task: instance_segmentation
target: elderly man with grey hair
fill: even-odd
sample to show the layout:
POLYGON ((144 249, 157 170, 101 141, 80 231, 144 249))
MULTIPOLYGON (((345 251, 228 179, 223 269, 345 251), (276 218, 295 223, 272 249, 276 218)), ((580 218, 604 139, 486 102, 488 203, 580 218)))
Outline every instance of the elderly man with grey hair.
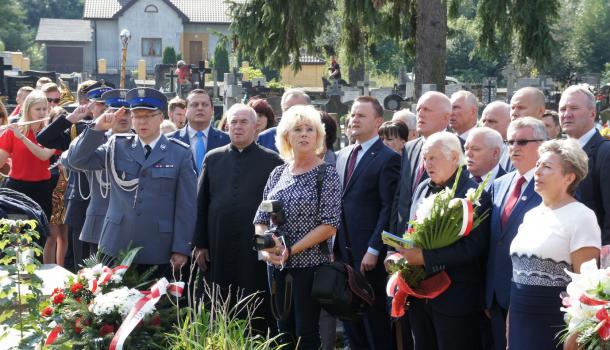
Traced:
POLYGON ((418 137, 417 128, 417 116, 413 113, 407 109, 403 109, 394 113, 392 117, 392 121, 401 121, 407 126, 408 130, 408 135, 407 142, 415 139, 418 137))
POLYGON ((523 117, 514 120, 509 124, 507 135, 507 141, 512 162, 515 170, 497 179, 491 187, 492 201, 490 240, 487 263, 486 292, 485 305, 488 316, 491 320, 492 333, 494 349, 506 349, 506 319, 510 303, 510 292, 512 273, 512 264, 510 256, 510 246, 526 213, 541 203, 541 198, 534 190, 534 174, 539 156, 538 148, 547 138, 546 130, 542 121, 532 117, 523 117))
POLYGON ((230 144, 214 149, 206 154, 198 184, 196 230, 193 240, 195 248, 194 257, 202 270, 209 270, 208 282, 219 284, 223 292, 228 292, 230 286, 243 289, 246 294, 258 292, 264 299, 263 304, 257 310, 257 317, 262 317, 255 322, 255 329, 266 333, 268 328, 275 329, 275 321, 270 313, 269 297, 267 283, 266 267, 258 261, 258 255, 252 248, 252 238, 254 231, 252 220, 261 201, 264 188, 271 171, 283 162, 276 153, 260 146, 255 143, 257 114, 253 109, 243 104, 235 104, 227 112, 230 144))
MULTIPOLYGON (((485 219, 471 234, 444 248, 425 250, 420 248, 398 249, 410 265, 423 265, 428 276, 444 271, 450 276, 451 284, 447 290, 434 299, 411 298, 408 314, 416 349, 480 349, 480 336, 479 327, 464 327, 465 324, 478 325, 480 310, 479 306, 483 277, 480 260, 487 249, 489 234, 489 219, 485 219)), ((427 138, 423 146, 423 156, 429 177, 418 186, 413 197, 412 217, 423 199, 441 191, 447 187, 451 188, 456 181, 456 198, 465 198, 467 191, 478 187, 465 170, 458 174, 463 158, 461 144, 457 136, 448 132, 438 132, 427 138)), ((484 191, 480 200, 481 205, 477 211, 482 213, 490 208, 490 195, 484 191)))
POLYGON ((468 138, 469 132, 476 127, 478 114, 478 101, 475 95, 471 92, 463 90, 452 93, 451 98, 452 110, 449 121, 449 124, 452 130, 464 141, 468 138))
POLYGON ((472 129, 466 140, 465 147, 466 167, 471 177, 476 183, 481 183, 489 174, 490 178, 486 185, 486 190, 489 190, 495 179, 506 174, 505 170, 499 165, 500 156, 502 151, 503 143, 502 138, 498 132, 490 128, 484 127, 472 129))
POLYGON ((581 202, 594 211, 602 231, 602 245, 610 244, 610 182, 603 177, 610 172, 610 144, 606 142, 595 127, 596 110, 595 97, 585 86, 575 85, 569 87, 563 92, 559 104, 559 115, 561 126, 568 138, 575 139, 588 156, 589 160, 589 172, 578 187, 581 202))
MULTIPOLYGON (((281 100, 281 104, 282 113, 286 111, 291 107, 297 105, 307 105, 311 104, 311 99, 302 89, 294 88, 286 90, 282 96, 281 100)), ((257 143, 262 146, 272 150, 278 152, 275 141, 276 135, 276 127, 272 127, 260 133, 258 137, 257 143)))

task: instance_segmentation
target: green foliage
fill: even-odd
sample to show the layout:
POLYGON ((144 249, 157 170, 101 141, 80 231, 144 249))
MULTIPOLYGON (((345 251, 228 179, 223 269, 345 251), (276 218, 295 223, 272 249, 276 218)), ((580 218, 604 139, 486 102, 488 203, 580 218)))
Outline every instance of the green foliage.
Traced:
POLYGON ((5 49, 4 41, 3 43, 0 39, 0 51, 4 51, 5 49))
POLYGON ((178 61, 175 50, 173 46, 169 46, 164 48, 162 58, 162 63, 165 64, 174 64, 178 61))
POLYGON ((231 14, 234 20, 231 25, 231 29, 239 39, 238 48, 249 54, 253 59, 252 63, 258 66, 266 66, 277 69, 291 63, 293 70, 297 71, 301 66, 299 58, 301 48, 305 47, 309 53, 315 52, 314 40, 320 35, 323 23, 327 21, 327 16, 334 7, 334 1, 324 0, 252 0, 244 3, 229 1, 231 14))
POLYGON ((54 0, 18 0, 22 8, 24 8, 26 12, 26 24, 35 30, 38 26, 40 18, 56 18, 77 19, 81 19, 83 14, 84 0, 64 0, 60 1, 54 0))
POLYGON ((239 72, 243 74, 243 80, 251 80, 255 78, 260 78, 264 77, 264 75, 262 71, 253 67, 240 67, 239 72))
POLYGON ((219 287, 214 285, 210 287, 206 284, 204 297, 197 304, 197 300, 193 300, 193 305, 200 305, 189 308, 179 310, 179 321, 178 325, 173 333, 166 334, 169 345, 166 349, 177 350, 239 349, 257 350, 282 349, 276 343, 278 336, 272 337, 268 334, 264 337, 259 334, 254 334, 251 325, 254 315, 254 311, 261 305, 261 299, 255 294, 244 296, 239 292, 234 296, 230 292, 224 297, 219 287), (210 301, 204 304, 203 299, 210 301))
POLYGON ((211 64, 216 69, 217 73, 217 81, 224 81, 224 73, 229 73, 229 55, 224 43, 221 40, 217 45, 214 52, 214 58, 211 64))
POLYGON ((30 63, 31 69, 36 70, 44 70, 45 54, 44 44, 34 43, 28 47, 25 51, 25 56, 30 58, 30 63))
POLYGON ((182 60, 183 58, 181 53, 177 53, 176 57, 176 61, 182 60))
POLYGON ((11 51, 25 50, 31 42, 34 36, 25 23, 25 14, 22 7, 14 0, 0 0, 0 39, 5 45, 5 49, 11 51))
POLYGON ((478 42, 481 50, 491 58, 499 52, 510 52, 514 39, 517 44, 517 57, 523 62, 530 58, 539 68, 549 61, 556 42, 551 33, 551 29, 557 18, 560 5, 560 0, 515 1, 499 0, 480 0, 477 9, 477 19, 479 38, 478 42))
POLYGON ((606 0, 584 0, 575 22, 573 33, 573 42, 577 56, 577 61, 582 62, 586 70, 590 72, 599 72, 603 70, 606 63, 610 61, 610 52, 607 45, 610 41, 610 3, 606 0))
POLYGON ((42 248, 34 241, 39 238, 39 234, 36 230, 37 222, 33 220, 15 220, 0 219, 0 228, 0 269, 6 273, 5 277, 0 276, 0 279, 6 279, 0 289, 0 322, 3 326, 20 331, 20 348, 33 348, 38 344, 42 344, 45 329, 39 311, 42 294, 42 281, 34 273, 41 263, 33 257, 42 255, 42 248))

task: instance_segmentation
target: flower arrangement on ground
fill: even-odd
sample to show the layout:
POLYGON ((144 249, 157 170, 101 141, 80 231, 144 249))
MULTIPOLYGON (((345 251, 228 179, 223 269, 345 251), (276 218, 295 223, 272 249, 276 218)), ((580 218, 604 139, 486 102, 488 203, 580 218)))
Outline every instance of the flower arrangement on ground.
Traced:
POLYGON ((605 349, 610 347, 610 267, 598 269, 596 260, 591 260, 581 265, 580 274, 573 273, 566 270, 572 281, 567 285, 566 293, 562 298, 564 317, 567 325, 563 333, 563 340, 575 336, 577 344, 583 349, 605 349))
POLYGON ((77 349, 91 349, 152 348, 163 344, 164 340, 163 332, 171 329, 174 310, 174 304, 170 298, 165 298, 161 304, 157 304, 163 295, 170 294, 178 298, 181 294, 182 284, 169 283, 164 278, 159 281, 148 291, 140 291, 125 281, 125 276, 138 249, 133 249, 128 252, 120 264, 111 268, 100 263, 83 269, 74 277, 69 278, 64 287, 55 289, 47 302, 42 306, 41 315, 47 319, 52 329, 47 338, 45 346, 61 348, 67 345, 77 349))
MULTIPOLYGON (((475 189, 470 189, 466 194, 466 198, 456 198, 457 179, 451 187, 426 197, 419 206, 415 214, 415 219, 410 221, 408 229, 403 238, 412 247, 417 247, 428 250, 446 247, 467 236, 489 215, 488 211, 479 214, 477 210, 480 206, 480 198, 489 180, 489 176, 475 189)), ((404 307, 407 297, 411 295, 420 298, 434 298, 446 290, 451 283, 449 277, 444 271, 427 278, 423 266, 410 266, 401 254, 396 253, 390 257, 388 270, 392 274, 387 285, 387 295, 393 298, 391 313, 393 317, 402 317, 404 313, 404 307)), ((462 167, 458 167, 456 179, 460 178, 462 167)))

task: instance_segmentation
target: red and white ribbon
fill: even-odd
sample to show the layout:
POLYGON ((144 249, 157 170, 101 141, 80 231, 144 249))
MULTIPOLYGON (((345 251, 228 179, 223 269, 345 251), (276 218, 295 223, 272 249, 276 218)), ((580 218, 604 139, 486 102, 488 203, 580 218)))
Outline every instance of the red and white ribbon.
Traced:
POLYGON ((102 274, 98 280, 98 284, 100 285, 104 285, 108 283, 111 279, 114 274, 118 274, 122 275, 127 271, 128 267, 124 265, 120 265, 116 267, 112 269, 111 269, 105 266, 104 266, 102 274))
POLYGON ((60 325, 56 325, 50 332, 47 337, 45 344, 45 346, 48 345, 52 345, 60 334, 61 334, 63 330, 61 326, 60 325))
POLYGON ((152 287, 150 291, 143 293, 145 294, 132 308, 115 334, 110 345, 109 350, 122 350, 125 340, 137 325, 141 322, 145 315, 145 311, 153 307, 160 299, 164 294, 168 293, 178 297, 182 295, 184 288, 184 282, 169 283, 164 277, 152 287))
POLYGON ((467 199, 461 198, 455 198, 450 201, 450 206, 456 205, 456 203, 460 202, 463 212, 463 216, 462 225, 459 233, 458 234, 459 237, 464 237, 468 236, 471 231, 473 227, 473 206, 471 202, 467 199))

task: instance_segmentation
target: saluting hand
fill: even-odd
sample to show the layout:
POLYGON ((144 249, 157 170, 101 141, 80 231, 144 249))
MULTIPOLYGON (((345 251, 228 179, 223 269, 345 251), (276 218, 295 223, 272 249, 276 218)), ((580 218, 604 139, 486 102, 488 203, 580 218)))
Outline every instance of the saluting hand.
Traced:
POLYGON ((125 108, 121 106, 121 108, 114 112, 108 111, 105 112, 96 119, 94 129, 96 130, 103 131, 108 130, 112 128, 113 121, 117 118, 122 117, 126 112, 125 108))
POLYGON ((73 124, 83 119, 87 116, 91 114, 91 109, 93 105, 93 102, 91 102, 85 105, 80 105, 77 107, 75 109, 68 117, 65 118, 73 124))

